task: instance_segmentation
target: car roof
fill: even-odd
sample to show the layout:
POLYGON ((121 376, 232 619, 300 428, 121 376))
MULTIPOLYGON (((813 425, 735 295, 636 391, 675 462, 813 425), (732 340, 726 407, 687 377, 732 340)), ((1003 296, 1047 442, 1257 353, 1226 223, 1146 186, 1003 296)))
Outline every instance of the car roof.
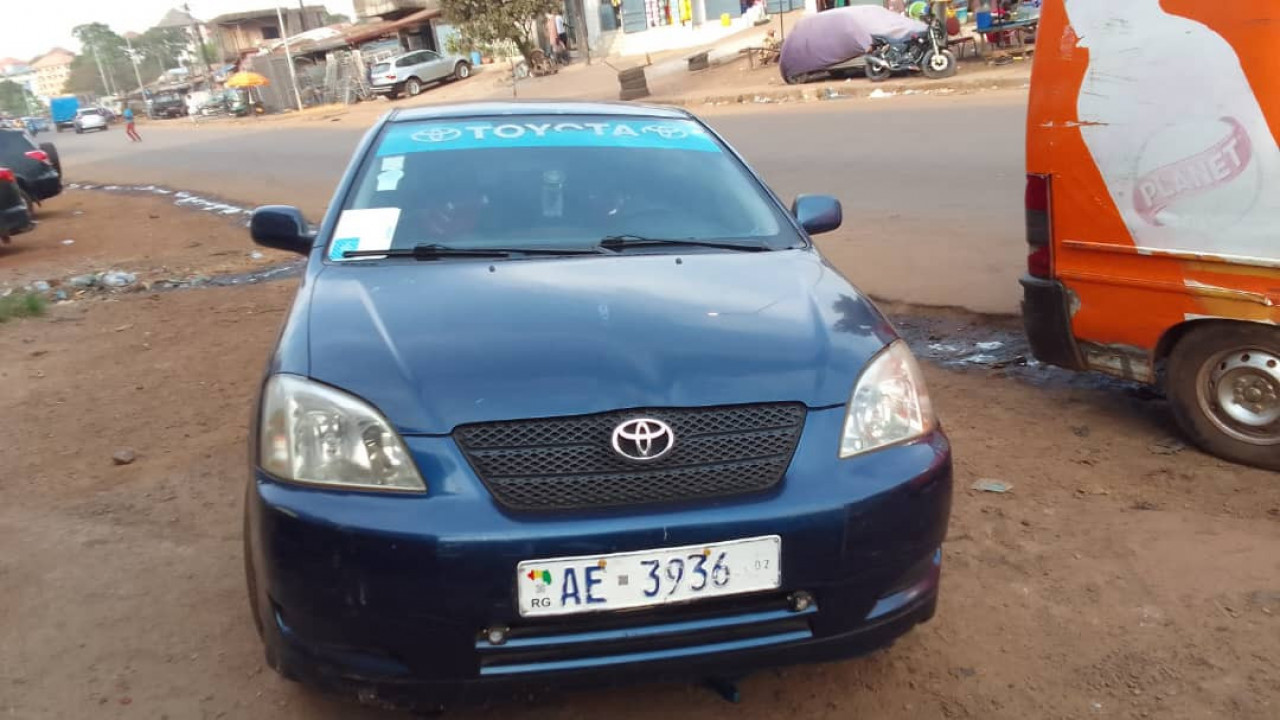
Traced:
POLYGON ((502 116, 509 117, 554 115, 571 116, 596 116, 639 117, 669 119, 688 119, 692 116, 683 109, 627 103, 587 102, 476 102, 392 110, 386 122, 411 122, 429 120, 502 116))

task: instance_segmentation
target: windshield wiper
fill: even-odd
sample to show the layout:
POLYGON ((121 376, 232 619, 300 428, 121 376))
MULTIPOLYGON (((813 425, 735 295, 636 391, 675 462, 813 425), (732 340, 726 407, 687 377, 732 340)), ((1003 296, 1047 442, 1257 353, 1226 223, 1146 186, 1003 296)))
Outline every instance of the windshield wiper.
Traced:
POLYGON ((410 248, 393 248, 381 250, 363 250, 347 251, 343 253, 343 258, 374 257, 410 257, 421 260, 429 260, 449 257, 468 258, 503 258, 515 254, 556 256, 567 255, 599 254, 600 249, 591 248, 461 248, 435 244, 420 244, 410 248))
POLYGON ((627 234, 606 236, 599 241, 598 247, 616 251, 632 247, 676 246, 697 247, 702 247, 750 252, 768 251, 774 249, 762 243, 744 243, 721 241, 698 240, 691 238, 658 238, 627 234))

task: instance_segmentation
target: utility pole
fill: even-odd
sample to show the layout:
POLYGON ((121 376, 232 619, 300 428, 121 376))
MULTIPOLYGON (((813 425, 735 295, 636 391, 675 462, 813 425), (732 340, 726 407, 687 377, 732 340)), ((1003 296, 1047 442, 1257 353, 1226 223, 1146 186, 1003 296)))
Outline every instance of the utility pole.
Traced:
POLYGON ((145 88, 140 73, 136 55, 131 43, 130 37, 126 33, 125 38, 130 60, 133 68, 138 85, 141 100, 145 103, 146 97, 145 88))
POLYGON ((96 65, 99 71, 103 86, 104 95, 111 95, 111 89, 107 79, 107 76, 100 58, 96 44, 96 43, 90 45, 96 65))
POLYGON ((298 110, 303 111, 303 106, 293 62, 287 29, 284 22, 283 15, 279 2, 277 0, 276 7, 277 16, 281 27, 281 34, 284 40, 285 51, 289 74, 298 110))

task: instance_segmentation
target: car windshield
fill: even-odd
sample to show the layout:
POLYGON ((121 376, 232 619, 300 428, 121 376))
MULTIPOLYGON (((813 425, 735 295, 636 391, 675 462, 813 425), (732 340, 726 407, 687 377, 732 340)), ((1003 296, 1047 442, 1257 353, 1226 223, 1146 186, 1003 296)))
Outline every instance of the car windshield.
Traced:
MULTIPOLYGON (((799 246, 805 243, 762 186, 714 137, 692 120, 624 117, 561 117, 485 118, 389 124, 364 162, 347 197, 327 255, 332 260, 343 260, 345 252, 356 250, 410 249, 423 244, 474 250, 490 248, 587 249, 607 239, 705 241, 771 250, 799 246)), ((687 251, 686 247, 649 243, 644 252, 687 251)))

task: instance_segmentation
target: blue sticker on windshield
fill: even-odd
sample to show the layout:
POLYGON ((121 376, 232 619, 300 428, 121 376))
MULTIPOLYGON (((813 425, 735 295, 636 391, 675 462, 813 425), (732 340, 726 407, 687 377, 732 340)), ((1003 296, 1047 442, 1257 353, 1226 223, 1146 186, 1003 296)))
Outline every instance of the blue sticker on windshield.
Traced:
POLYGON ((330 245, 329 256, 329 260, 344 260, 344 252, 359 250, 359 238, 335 238, 330 245))
POLYGON ((377 152, 379 157, 421 152, 470 149, 544 147, 594 147, 664 149, 709 152, 720 152, 717 142, 701 127, 692 121, 644 120, 572 121, 538 119, 526 121, 473 121, 396 124, 389 129, 377 152))

